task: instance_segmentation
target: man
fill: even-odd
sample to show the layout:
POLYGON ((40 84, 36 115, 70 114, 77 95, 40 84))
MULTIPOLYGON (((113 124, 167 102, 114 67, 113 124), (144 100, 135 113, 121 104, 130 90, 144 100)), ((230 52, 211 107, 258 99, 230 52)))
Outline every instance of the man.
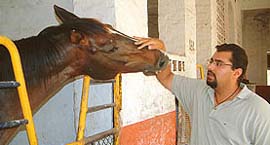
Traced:
MULTIPOLYGON (((270 105, 262 98, 248 89, 241 81, 246 72, 248 61, 245 51, 240 47, 234 44, 224 44, 222 45, 216 46, 216 51, 208 62, 208 70, 206 83, 201 80, 192 79, 179 76, 174 76, 171 72, 169 66, 164 70, 157 74, 157 77, 163 86, 173 92, 190 116, 192 129, 191 138, 191 145, 270 145, 270 105)), ((138 49, 148 46, 151 49, 158 49, 164 51, 166 50, 162 40, 151 38, 145 38, 135 37, 139 40, 134 44, 139 45, 138 49)))

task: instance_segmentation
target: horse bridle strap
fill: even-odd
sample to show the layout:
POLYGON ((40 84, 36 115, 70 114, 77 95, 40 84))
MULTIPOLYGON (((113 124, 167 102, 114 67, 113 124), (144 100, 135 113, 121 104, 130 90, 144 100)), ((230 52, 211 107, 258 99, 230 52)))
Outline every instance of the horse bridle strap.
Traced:
POLYGON ((112 30, 112 31, 117 33, 118 34, 119 34, 124 37, 129 39, 130 40, 134 41, 138 41, 138 39, 136 39, 121 32, 117 30, 112 27, 108 28, 111 30, 112 30))
MULTIPOLYGON (((130 40, 134 41, 138 41, 138 39, 134 38, 123 33, 115 29, 111 26, 109 24, 109 29, 112 30, 112 31, 117 33, 118 34, 119 34, 124 37, 129 39, 130 40)), ((166 56, 167 54, 168 53, 162 50, 158 50, 161 52, 165 54, 166 56)))

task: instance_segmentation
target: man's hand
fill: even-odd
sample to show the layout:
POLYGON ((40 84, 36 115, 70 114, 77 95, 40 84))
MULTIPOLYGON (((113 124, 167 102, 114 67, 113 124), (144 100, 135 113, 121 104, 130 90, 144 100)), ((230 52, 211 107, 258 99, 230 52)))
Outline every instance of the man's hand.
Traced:
POLYGON ((148 47, 148 49, 157 49, 163 51, 163 52, 166 51, 165 45, 164 44, 162 40, 155 38, 149 38, 137 37, 133 37, 138 40, 138 42, 137 40, 134 44, 139 46, 138 49, 141 49, 145 47, 148 47))
MULTIPOLYGON (((166 50, 165 46, 162 40, 155 38, 149 38, 137 37, 133 37, 138 40, 133 44, 138 45, 138 49, 141 49, 145 47, 148 47, 148 49, 156 49, 162 51, 160 52, 165 52, 166 50)), ((171 73, 170 63, 166 68, 157 74, 157 78, 164 87, 170 90, 171 90, 172 86, 171 87, 172 83, 173 77, 174 76, 172 72, 171 73)))

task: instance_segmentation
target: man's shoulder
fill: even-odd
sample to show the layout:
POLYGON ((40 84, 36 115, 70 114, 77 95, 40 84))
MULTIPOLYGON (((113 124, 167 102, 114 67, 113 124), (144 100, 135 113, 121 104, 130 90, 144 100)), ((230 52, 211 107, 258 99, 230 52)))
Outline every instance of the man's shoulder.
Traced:
POLYGON ((258 114, 259 115, 265 115, 269 116, 269 120, 270 118, 270 105, 267 101, 257 94, 253 92, 250 90, 246 90, 246 97, 244 98, 244 102, 247 103, 247 108, 254 113, 258 114))
POLYGON ((208 94, 209 87, 206 83, 205 80, 202 80, 191 78, 186 77, 178 75, 175 75, 172 84, 172 92, 182 94, 189 95, 189 97, 199 95, 197 94, 201 95, 208 94))
POLYGON ((179 75, 175 75, 173 79, 174 84, 176 84, 187 85, 184 83, 189 83, 193 85, 198 85, 204 87, 206 87, 207 86, 205 80, 195 79, 197 78, 192 78, 184 76, 179 75))

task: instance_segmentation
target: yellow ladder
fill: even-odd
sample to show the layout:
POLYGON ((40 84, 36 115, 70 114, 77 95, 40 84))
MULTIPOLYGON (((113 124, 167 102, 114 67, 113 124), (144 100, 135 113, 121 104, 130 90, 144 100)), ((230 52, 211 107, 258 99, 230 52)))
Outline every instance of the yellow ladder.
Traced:
POLYGON ((120 123, 119 114, 121 107, 121 93, 122 95, 121 88, 121 75, 119 74, 115 77, 114 86, 114 103, 101 106, 94 107, 93 106, 91 110, 99 110, 111 107, 114 107, 114 128, 110 130, 103 132, 93 136, 88 137, 84 137, 84 135, 86 124, 86 114, 90 112, 88 106, 88 98, 90 82, 90 77, 88 76, 84 76, 83 81, 83 87, 81 100, 80 113, 78 129, 76 141, 68 144, 66 145, 83 145, 91 143, 98 140, 99 139, 108 135, 114 134, 114 140, 115 138, 114 144, 117 145, 119 144, 118 134, 117 134, 119 129, 120 123))
POLYGON ((16 82, 12 81, 5 82, 1 82, 1 86, 4 87, 16 87, 19 95, 19 98, 23 114, 24 119, 5 122, 1 122, 2 125, 3 123, 4 128, 14 127, 17 126, 22 125, 26 125, 26 129, 29 143, 31 145, 36 145, 38 144, 36 135, 35 130, 32 114, 28 97, 27 89, 26 88, 25 81, 20 58, 16 45, 8 38, 4 36, 0 36, 0 43, 8 49, 11 58, 12 66, 14 71, 15 79, 16 82))
POLYGON ((202 64, 196 64, 196 67, 199 74, 198 78, 204 80, 205 78, 204 73, 204 69, 202 64))

